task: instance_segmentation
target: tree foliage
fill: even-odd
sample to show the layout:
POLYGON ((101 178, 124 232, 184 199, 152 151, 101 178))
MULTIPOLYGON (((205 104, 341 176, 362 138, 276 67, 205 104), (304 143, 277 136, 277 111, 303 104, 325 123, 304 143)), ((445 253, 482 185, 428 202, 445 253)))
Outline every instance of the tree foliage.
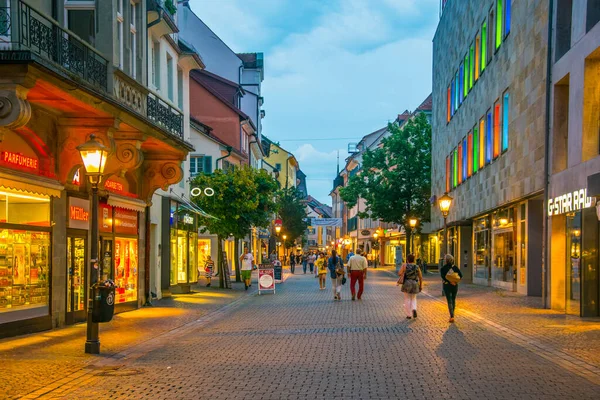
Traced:
POLYGON ((340 195, 349 207, 354 207, 360 198, 365 199, 366 209, 358 213, 361 218, 373 218, 403 226, 408 232, 408 219, 414 217, 423 222, 429 221, 430 215, 429 201, 431 190, 431 126, 422 112, 401 127, 395 123, 388 126, 391 135, 382 140, 382 146, 376 149, 365 151, 362 156, 362 164, 360 172, 350 178, 347 186, 340 189, 340 195))
POLYGON ((308 225, 306 221, 307 215, 306 210, 306 206, 303 202, 299 192, 296 188, 280 189, 278 196, 278 212, 279 216, 282 221, 282 234, 287 235, 286 243, 283 245, 288 248, 294 245, 295 240, 304 235, 308 225))

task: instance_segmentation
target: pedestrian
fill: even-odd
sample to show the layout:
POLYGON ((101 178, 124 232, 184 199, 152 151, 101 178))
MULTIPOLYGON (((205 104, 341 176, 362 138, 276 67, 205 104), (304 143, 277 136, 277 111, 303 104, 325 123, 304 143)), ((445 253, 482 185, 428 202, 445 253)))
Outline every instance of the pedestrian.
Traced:
POLYGON ((326 288, 326 280, 328 268, 328 260, 325 255, 322 251, 319 255, 319 257, 316 261, 316 265, 319 279, 320 290, 325 290, 326 288))
POLYGON ((316 258, 315 254, 311 252, 308 258, 308 263, 310 272, 313 273, 314 269, 314 264, 316 260, 316 258))
POLYGON ((354 253, 351 249, 347 255, 346 259, 346 263, 348 263, 350 258, 355 255, 354 254, 354 253))
POLYGON ((334 296, 334 300, 341 300, 341 288, 345 278, 344 268, 341 257, 338 256, 336 251, 333 249, 331 256, 328 260, 327 266, 329 271, 332 283, 332 287, 334 296))
POLYGON ((294 253, 292 252, 290 255, 290 269, 292 274, 294 274, 296 262, 296 258, 294 253))
POLYGON ((441 269, 440 272, 443 282, 443 290, 447 300, 450 317, 449 322, 453 324, 455 313, 455 303, 458 290, 458 284, 462 277, 462 273, 459 267, 455 265, 453 256, 447 253, 444 258, 444 265, 441 269))
POLYGON ((241 270, 241 274, 244 281, 246 291, 249 287, 251 287, 251 277, 252 271, 255 267, 253 255, 250 252, 246 246, 244 249, 244 254, 240 257, 241 265, 242 263, 241 270))
POLYGON ((348 269, 350 273, 351 283, 350 281, 351 289, 352 299, 354 302, 355 298, 361 300, 364 289, 364 280, 366 272, 368 266, 366 258, 362 254, 361 250, 357 250, 357 253, 351 257, 348 262, 348 269), (358 293, 356 293, 356 284, 357 280, 359 285, 358 293))
POLYGON ((398 284, 401 285, 401 290, 404 294, 404 306, 407 319, 417 318, 417 294, 422 291, 423 277, 420 268, 415 263, 415 257, 412 253, 407 256, 407 263, 402 266, 399 272, 398 284))
POLYGON ((302 261, 303 271, 305 275, 307 271, 308 260, 308 256, 307 253, 303 253, 302 256, 302 261))
POLYGON ((207 281, 206 287, 210 287, 211 285, 211 281, 214 269, 214 262, 211 257, 210 255, 206 258, 204 269, 205 277, 207 281))

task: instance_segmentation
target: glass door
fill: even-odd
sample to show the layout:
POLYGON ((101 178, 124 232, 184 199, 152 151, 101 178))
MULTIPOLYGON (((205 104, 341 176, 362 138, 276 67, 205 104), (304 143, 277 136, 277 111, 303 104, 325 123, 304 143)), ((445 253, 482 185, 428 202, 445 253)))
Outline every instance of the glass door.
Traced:
POLYGON ((68 237, 67 244, 67 264, 68 270, 67 293, 67 314, 66 318, 68 324, 85 321, 86 317, 86 294, 87 290, 86 257, 86 239, 82 237, 68 237))
POLYGON ((566 298, 567 314, 580 315, 581 301, 581 223, 581 212, 567 215, 567 243, 566 256, 567 254, 566 298))

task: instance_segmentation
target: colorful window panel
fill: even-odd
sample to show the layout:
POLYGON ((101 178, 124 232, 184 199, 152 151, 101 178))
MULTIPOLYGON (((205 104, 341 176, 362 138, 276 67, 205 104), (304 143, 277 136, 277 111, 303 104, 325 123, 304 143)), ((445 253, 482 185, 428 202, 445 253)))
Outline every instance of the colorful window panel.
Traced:
POLYGON ((487 54, 487 24, 485 20, 482 25, 481 34, 481 72, 483 72, 486 66, 487 54))
POLYGON ((503 35, 502 29, 503 21, 503 0, 497 0, 496 15, 496 23, 495 46, 495 50, 499 49, 500 46, 502 41, 503 35))
POLYGON ((458 180, 457 184, 460 185, 463 181, 463 170, 462 172, 463 166, 463 150, 462 141, 458 143, 457 154, 457 172, 458 180))
POLYGON ((486 140, 485 135, 486 134, 485 127, 485 117, 486 116, 482 117, 479 123, 479 134, 480 138, 479 145, 479 158, 478 156, 479 163, 479 167, 480 169, 484 167, 485 165, 485 144, 486 140))
POLYGON ((464 84, 464 95, 466 99, 469 89, 469 56, 468 51, 465 57, 464 62, 463 67, 464 65, 464 77, 465 75, 464 84))
POLYGON ((473 174, 477 173, 477 172, 479 168, 479 153, 480 149, 479 140, 479 134, 478 127, 476 124, 473 130, 473 137, 472 150, 473 162, 472 160, 473 168, 473 174))
POLYGON ((458 108, 460 103, 459 102, 459 73, 458 70, 455 74, 455 78, 454 83, 455 81, 455 87, 454 91, 455 95, 455 113, 458 108))
POLYGON ((481 39, 479 35, 477 35, 475 42, 475 53, 474 74, 474 80, 476 81, 478 80, 480 71, 481 63, 480 57, 481 47, 480 41, 481 39))
POLYGON ((451 160, 449 155, 446 159, 446 192, 449 192, 451 189, 450 180, 451 182, 451 170, 450 165, 451 167, 451 160))
MULTIPOLYGON (((502 152, 508 150, 509 142, 509 93, 506 91, 503 97, 502 111, 503 109, 502 128, 502 152)), ((507 3, 511 2, 507 0, 507 3)))
POLYGON ((501 114, 500 103, 497 101, 494 106, 494 130, 493 135, 494 133, 493 142, 493 159, 497 158, 500 154, 501 144, 501 135, 500 131, 501 123, 501 114))
POLYGON ((511 17, 511 1, 513 0, 503 0, 505 1, 504 8, 504 37, 505 37, 510 33, 511 17))
POLYGON ((464 70, 462 62, 459 68, 460 79, 459 88, 460 92, 459 97, 460 104, 462 104, 464 97, 465 93, 464 92, 464 70))
POLYGON ((474 45, 472 44, 470 48, 469 61, 469 75, 470 73, 469 80, 469 90, 471 90, 474 84, 475 62, 474 45))
POLYGON ((473 135, 470 131, 467 137, 467 177, 471 177, 473 173, 473 135))
POLYGON ((468 175, 468 170, 467 166, 468 162, 468 155, 467 138, 465 137, 462 142, 462 180, 464 183, 467 179, 468 175))
POLYGON ((451 117, 451 92, 450 85, 447 89, 447 122, 449 122, 451 117))
POLYGON ((492 159, 492 146, 493 142, 492 133, 492 113, 490 109, 487 114, 486 129, 486 159, 485 157, 486 164, 490 163, 492 159))
POLYGON ((458 152, 456 148, 455 147, 453 154, 453 173, 454 187, 457 187, 459 182, 458 181, 458 152))

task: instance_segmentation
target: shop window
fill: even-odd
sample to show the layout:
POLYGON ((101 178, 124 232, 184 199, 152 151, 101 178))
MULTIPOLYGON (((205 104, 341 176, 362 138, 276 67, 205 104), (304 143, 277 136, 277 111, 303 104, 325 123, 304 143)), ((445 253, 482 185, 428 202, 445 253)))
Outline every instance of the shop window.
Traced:
POLYGON ((566 272, 566 306, 568 314, 580 315, 581 285, 581 234, 582 230, 581 217, 581 212, 567 214, 567 220, 566 263, 567 267, 566 272))
POLYGON ((500 104, 497 100, 494 106, 494 123, 493 154, 493 158, 496 159, 500 155, 501 141, 500 131, 501 123, 501 113, 500 104))
POLYGON ((496 15, 496 26, 495 49, 498 50, 502 42, 503 36, 503 0, 497 0, 496 15))
POLYGON ((115 251, 114 255, 115 259, 115 282, 117 287, 116 292, 116 304, 121 303, 135 301, 137 300, 138 264, 138 248, 137 239, 123 238, 115 238, 115 251))
POLYGON ((492 279, 497 282, 512 283, 516 283, 516 254, 515 250, 516 238, 515 208, 510 208, 505 210, 501 210, 493 214, 494 232, 493 249, 494 247, 493 260, 493 266, 492 279))
POLYGON ((5 223, 19 225, 46 227, 50 227, 50 197, 38 196, 31 194, 23 194, 20 192, 4 191, 0 191, 0 223, 5 223))
POLYGON ((451 117, 451 92, 450 85, 447 89, 447 122, 449 122, 451 117))
POLYGON ((464 70, 463 63, 461 63, 459 69, 460 78, 459 89, 460 92, 459 97, 459 101, 461 105, 462 103, 465 95, 464 90, 464 81, 465 77, 464 74, 464 70))
POLYGON ((512 0, 504 0, 504 37, 505 37, 510 33, 511 21, 511 6, 512 0))
POLYGON ((557 5, 556 25, 555 34, 555 62, 559 60, 571 47, 571 36, 572 14, 572 9, 573 7, 572 0, 558 0, 557 5))
POLYGON ((462 142, 462 181, 465 182, 467 178, 468 151, 467 144, 467 138, 465 137, 462 142))
POLYGON ((589 32, 600 20, 600 1, 596 0, 587 0, 586 24, 586 32, 589 32))
POLYGON ((469 90, 471 90, 473 86, 474 82, 475 68, 475 61, 474 46, 475 45, 471 44, 469 56, 469 90))
POLYGON ((49 257, 50 233, 30 230, 0 229, 0 323, 12 321, 25 315, 29 318, 43 316, 48 314, 49 296, 50 261, 49 257))
POLYGON ((488 110, 487 115, 486 128, 486 132, 485 155, 486 153, 485 160, 486 164, 489 164, 491 162, 492 158, 493 137, 492 136, 492 114, 491 110, 488 110))
POLYGON ((470 131, 467 138, 467 177, 471 177, 473 173, 473 135, 470 131))
POLYGON ((479 167, 480 169, 484 167, 485 165, 485 154, 486 138, 485 133, 486 135, 485 124, 485 117, 482 117, 479 122, 479 150, 478 148, 479 153, 478 155, 479 167))
POLYGON ((463 150, 462 141, 458 144, 457 153, 457 170, 458 180, 457 184, 460 185, 463 181, 463 150))
POLYGON ((446 187, 445 191, 448 192, 451 190, 450 179, 450 169, 451 171, 450 164, 450 158, 448 155, 446 158, 446 187))
POLYGON ((474 277, 476 278, 488 280, 490 277, 489 273, 490 261, 490 241, 489 218, 485 217, 479 219, 474 222, 474 277))
MULTIPOLYGON (((503 113, 502 122, 502 144, 501 148, 502 152, 507 151, 509 146, 509 93, 505 92, 503 96, 503 100, 502 109, 503 113)), ((508 4, 509 0, 507 0, 508 4)))
POLYGON ((474 74, 474 79, 476 82, 479 78, 479 76, 481 65, 481 57, 480 59, 481 51, 481 38, 479 34, 476 36, 475 43, 475 53, 474 74))
POLYGON ((481 56, 480 71, 482 72, 484 71, 486 67, 487 55, 487 23, 485 20, 482 25, 481 32, 481 43, 480 41, 481 49, 481 56))
POLYGON ((473 128, 473 143, 472 147, 473 161, 473 174, 476 174, 479 169, 479 129, 477 129, 477 125, 476 124, 473 128))

